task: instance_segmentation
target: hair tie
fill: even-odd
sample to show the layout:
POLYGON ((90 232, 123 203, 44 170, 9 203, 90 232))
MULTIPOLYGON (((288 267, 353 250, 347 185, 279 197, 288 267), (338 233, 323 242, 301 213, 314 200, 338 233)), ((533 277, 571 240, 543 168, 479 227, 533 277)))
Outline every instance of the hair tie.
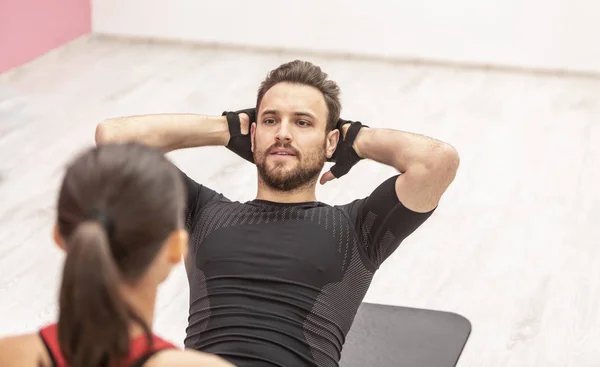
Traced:
POLYGON ((114 224, 112 220, 101 211, 97 209, 93 209, 86 215, 86 219, 91 220, 98 221, 107 233, 108 237, 111 238, 114 232, 114 224))

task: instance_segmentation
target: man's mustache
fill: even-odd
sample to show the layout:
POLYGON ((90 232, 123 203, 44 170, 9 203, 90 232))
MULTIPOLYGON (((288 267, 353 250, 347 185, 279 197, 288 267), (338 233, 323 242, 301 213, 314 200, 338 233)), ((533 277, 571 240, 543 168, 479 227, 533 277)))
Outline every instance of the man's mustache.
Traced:
POLYGON ((277 149, 284 149, 290 152, 294 155, 296 156, 300 156, 300 153, 294 148, 289 144, 274 144, 267 150, 267 154, 270 154, 277 149))

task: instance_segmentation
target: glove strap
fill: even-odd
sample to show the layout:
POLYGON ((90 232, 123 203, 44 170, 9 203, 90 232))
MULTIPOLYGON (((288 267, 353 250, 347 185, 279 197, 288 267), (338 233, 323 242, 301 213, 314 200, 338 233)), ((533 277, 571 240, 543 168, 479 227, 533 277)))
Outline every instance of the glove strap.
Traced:
POLYGON ((240 119, 238 114, 239 113, 226 111, 222 113, 222 116, 226 116, 229 132, 231 137, 241 135, 241 124, 240 119))
POLYGON ((361 122, 357 121, 356 122, 352 122, 346 133, 344 137, 344 140, 351 148, 353 145, 357 135, 361 128, 366 127, 368 128, 368 126, 364 125, 361 122))
POLYGON ((350 126, 346 132, 345 138, 343 139, 351 144, 353 143, 357 135, 359 130, 363 127, 362 123, 358 121, 351 123, 350 126))

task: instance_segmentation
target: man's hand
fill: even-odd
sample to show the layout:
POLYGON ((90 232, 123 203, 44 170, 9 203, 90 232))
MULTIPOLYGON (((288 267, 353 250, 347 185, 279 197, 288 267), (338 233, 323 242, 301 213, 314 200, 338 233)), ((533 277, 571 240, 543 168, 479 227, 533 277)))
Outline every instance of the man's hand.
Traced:
POLYGON ((251 108, 232 112, 228 111, 223 112, 222 116, 226 116, 229 130, 230 137, 226 147, 239 156, 252 163, 254 163, 253 153, 251 149, 251 142, 250 127, 251 123, 256 121, 256 112, 255 108, 251 108))
POLYGON ((328 161, 336 163, 329 171, 323 174, 319 182, 323 184, 336 178, 339 178, 349 172, 351 168, 363 158, 358 154, 354 147, 354 142, 360 130, 364 127, 368 127, 359 122, 356 122, 340 119, 337 124, 336 129, 340 130, 340 138, 333 156, 328 161))

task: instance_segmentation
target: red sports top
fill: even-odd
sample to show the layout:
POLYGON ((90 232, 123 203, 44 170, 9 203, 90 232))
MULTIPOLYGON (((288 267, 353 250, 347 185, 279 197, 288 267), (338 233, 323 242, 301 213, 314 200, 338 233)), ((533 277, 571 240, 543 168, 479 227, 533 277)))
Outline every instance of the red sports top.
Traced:
MULTIPOLYGON (((177 347, 161 338, 152 334, 153 345, 149 346, 145 335, 140 335, 131 341, 129 354, 125 359, 121 366, 126 367, 142 366, 152 355, 159 351, 167 349, 176 349, 177 347)), ((60 349, 58 338, 58 333, 57 324, 51 324, 39 330, 39 333, 50 355, 54 367, 68 367, 60 349)))

